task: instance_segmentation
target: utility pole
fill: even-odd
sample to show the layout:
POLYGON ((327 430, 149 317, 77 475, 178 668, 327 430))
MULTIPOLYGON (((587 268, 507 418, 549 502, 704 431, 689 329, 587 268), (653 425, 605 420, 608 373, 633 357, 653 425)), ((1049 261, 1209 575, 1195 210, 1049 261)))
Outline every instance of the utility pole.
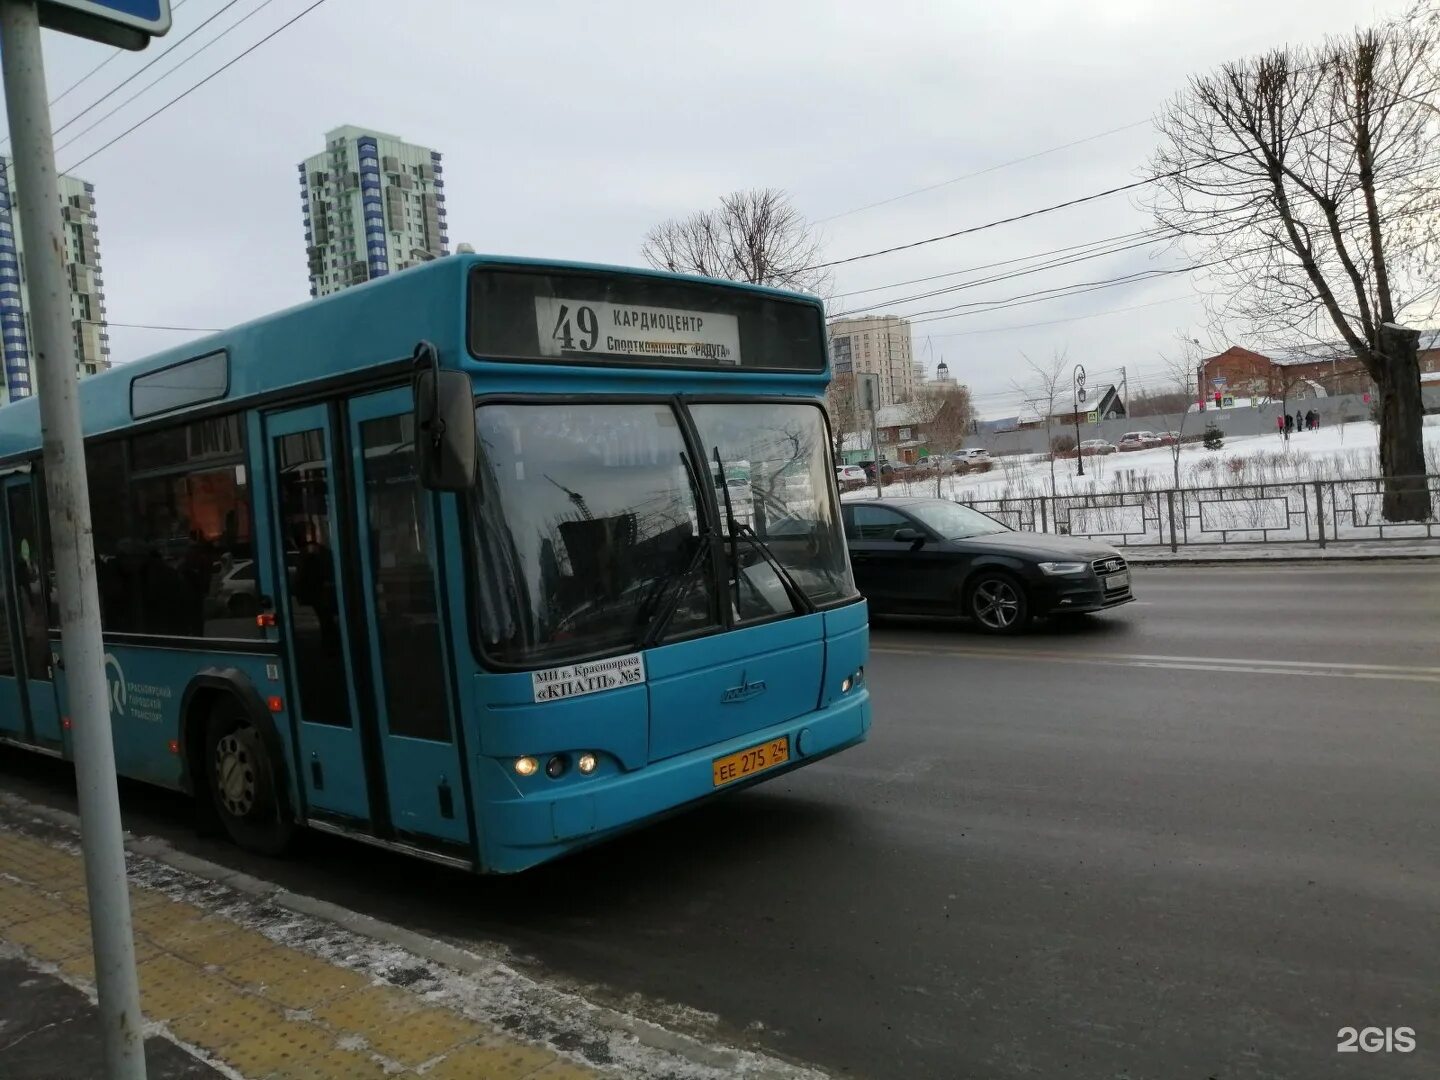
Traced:
POLYGON ((104 1060, 108 1080, 145 1080, 142 1027, 102 640, 83 441, 77 394, 77 364, 70 325, 71 299, 62 257, 65 252, 37 0, 0 0, 0 55, 14 157, 35 350, 34 361, 42 429, 43 460, 58 593, 64 675, 69 704, 104 1060))

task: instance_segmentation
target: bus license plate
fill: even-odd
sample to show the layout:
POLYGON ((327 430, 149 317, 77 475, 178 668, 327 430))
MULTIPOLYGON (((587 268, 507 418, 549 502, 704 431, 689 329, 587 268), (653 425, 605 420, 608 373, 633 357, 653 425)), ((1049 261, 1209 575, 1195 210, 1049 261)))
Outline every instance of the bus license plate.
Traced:
POLYGON ((1124 588, 1128 588, 1130 583, 1130 576, 1127 570, 1122 572, 1106 576, 1105 587, 1107 591, 1113 591, 1124 588))
POLYGON ((785 763, 789 758, 788 737, 783 737, 713 760, 713 786, 718 787, 785 763))

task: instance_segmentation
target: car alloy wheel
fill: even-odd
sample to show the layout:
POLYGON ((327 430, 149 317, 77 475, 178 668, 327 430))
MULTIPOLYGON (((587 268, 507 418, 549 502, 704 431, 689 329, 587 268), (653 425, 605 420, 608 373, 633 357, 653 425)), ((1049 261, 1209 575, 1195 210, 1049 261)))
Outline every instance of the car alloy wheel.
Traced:
POLYGON ((981 582, 975 590, 972 601, 972 608, 975 618, 988 628, 999 631, 1005 631, 1014 627, 1021 614, 1021 600, 1015 585, 1003 578, 993 577, 981 582))

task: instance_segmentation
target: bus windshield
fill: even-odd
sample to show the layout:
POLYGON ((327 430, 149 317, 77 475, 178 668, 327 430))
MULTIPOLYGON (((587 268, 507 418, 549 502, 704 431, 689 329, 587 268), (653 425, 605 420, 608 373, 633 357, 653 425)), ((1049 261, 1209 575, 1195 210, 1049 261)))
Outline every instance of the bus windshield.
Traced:
POLYGON ((657 611, 666 610, 665 639, 793 614, 801 609, 788 587, 799 587, 811 608, 855 597, 827 471, 825 426, 819 408, 805 403, 721 403, 690 406, 705 460, 698 462, 669 403, 484 403, 476 411, 483 463, 473 511, 480 640, 489 658, 517 666, 573 660, 638 646, 657 611))

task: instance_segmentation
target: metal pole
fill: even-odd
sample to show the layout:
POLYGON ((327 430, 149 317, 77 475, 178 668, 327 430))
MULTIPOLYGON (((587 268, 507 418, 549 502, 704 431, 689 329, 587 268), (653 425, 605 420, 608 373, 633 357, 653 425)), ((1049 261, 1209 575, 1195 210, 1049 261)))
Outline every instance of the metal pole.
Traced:
POLYGON ((144 1080, 145 1068, 139 1000, 103 650, 71 323, 71 299, 63 264, 64 240, 36 0, 0 0, 0 52, 23 233, 42 429, 43 456, 59 601, 63 660, 70 713, 104 1060, 109 1080, 144 1080))
POLYGON ((878 440, 878 394, 872 399, 871 418, 872 453, 874 472, 874 478, 877 498, 883 497, 882 482, 882 463, 878 440))

